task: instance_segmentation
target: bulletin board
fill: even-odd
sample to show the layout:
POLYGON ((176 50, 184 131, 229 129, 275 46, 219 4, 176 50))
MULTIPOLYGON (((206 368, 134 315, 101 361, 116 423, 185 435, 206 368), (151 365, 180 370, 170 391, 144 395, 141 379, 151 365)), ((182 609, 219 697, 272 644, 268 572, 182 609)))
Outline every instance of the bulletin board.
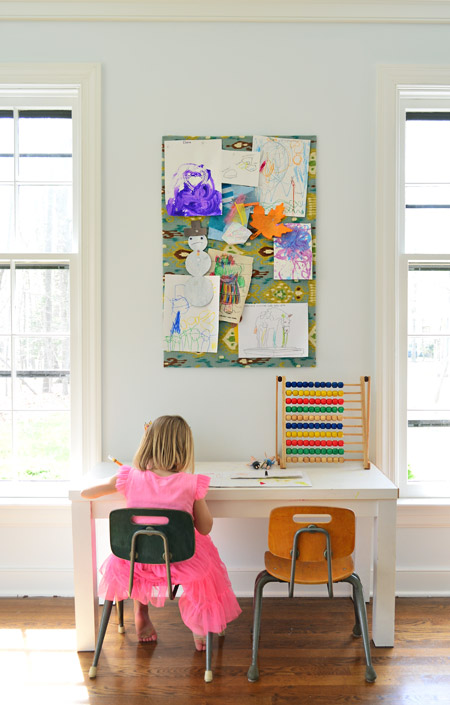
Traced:
MULTIPOLYGON (((167 202, 165 176, 166 155, 165 144, 170 141, 221 140, 221 150, 242 154, 243 160, 253 154, 254 140, 269 139, 275 141, 301 140, 309 141, 309 155, 306 172, 304 217, 285 214, 281 223, 288 228, 293 223, 298 232, 301 227, 310 233, 311 262, 308 279, 286 279, 274 278, 274 249, 279 244, 261 234, 255 236, 256 230, 250 216, 247 226, 253 236, 245 242, 228 242, 208 237, 207 253, 221 251, 233 262, 247 262, 246 258, 252 258, 250 283, 246 294, 244 311, 239 324, 222 319, 218 323, 217 346, 213 352, 203 350, 197 340, 195 351, 180 350, 180 336, 168 335, 167 325, 163 333, 164 367, 314 367, 316 363, 316 159, 317 141, 315 136, 251 137, 207 137, 167 136, 162 139, 162 224, 163 246, 163 275, 167 297, 168 285, 181 280, 169 278, 165 275, 176 275, 187 276, 186 259, 192 252, 188 245, 187 234, 194 221, 198 221, 199 232, 210 232, 217 219, 213 216, 184 216, 170 214, 167 202), (275 331, 266 329, 264 342, 259 337, 258 346, 246 355, 247 349, 242 347, 245 330, 242 322, 249 322, 249 315, 271 316, 273 311, 278 317, 280 311, 291 327, 287 332, 278 325, 277 354, 264 354, 261 347, 269 340, 275 340, 275 331), (293 339, 293 326, 299 315, 304 316, 303 322, 306 345, 301 355, 286 356, 291 349, 286 343, 288 332, 293 339), (241 330, 241 351, 239 347, 239 330, 241 330), (260 304, 252 309, 251 304, 260 304)), ((258 323, 251 322, 246 334, 251 336, 253 327, 256 333, 258 323)), ((222 194, 226 193, 226 181, 222 181, 222 194)), ((262 174, 264 163, 257 166, 262 174)), ((165 299, 165 318, 167 313, 167 299, 165 299)), ((257 202, 260 190, 255 190, 257 202)))

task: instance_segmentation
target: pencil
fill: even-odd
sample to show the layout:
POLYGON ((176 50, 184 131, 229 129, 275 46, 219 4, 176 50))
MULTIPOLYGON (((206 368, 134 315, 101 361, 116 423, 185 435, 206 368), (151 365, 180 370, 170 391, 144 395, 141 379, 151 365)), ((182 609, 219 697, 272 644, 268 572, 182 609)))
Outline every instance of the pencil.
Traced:
POLYGON ((122 466, 122 463, 115 458, 109 455, 108 454, 108 459, 113 462, 120 466, 122 466))

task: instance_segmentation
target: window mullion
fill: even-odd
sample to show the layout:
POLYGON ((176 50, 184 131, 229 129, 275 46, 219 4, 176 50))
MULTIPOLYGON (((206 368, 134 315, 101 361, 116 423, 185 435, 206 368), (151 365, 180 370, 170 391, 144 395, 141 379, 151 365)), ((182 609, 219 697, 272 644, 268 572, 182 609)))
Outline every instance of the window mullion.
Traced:
POLYGON ((11 294, 11 312, 10 310, 11 321, 11 397, 12 451, 12 461, 14 472, 14 480, 17 480, 17 470, 18 466, 16 449, 17 447, 17 441, 15 417, 15 392, 16 370, 16 291, 15 260, 11 260, 10 278, 11 294))

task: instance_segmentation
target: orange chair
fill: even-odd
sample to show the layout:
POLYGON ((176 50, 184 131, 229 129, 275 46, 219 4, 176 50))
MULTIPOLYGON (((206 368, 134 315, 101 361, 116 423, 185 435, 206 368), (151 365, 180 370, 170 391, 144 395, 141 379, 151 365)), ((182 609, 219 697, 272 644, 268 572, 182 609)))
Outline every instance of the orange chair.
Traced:
POLYGON ((295 584, 327 584, 329 597, 333 597, 333 582, 347 582, 352 585, 355 617, 353 636, 363 636, 366 665, 365 678, 367 682, 375 682, 376 674, 372 664, 366 612, 361 581, 354 569, 352 554, 355 546, 355 515, 351 510, 342 508, 317 506, 288 506, 274 509, 270 515, 268 544, 269 550, 265 554, 265 570, 258 575, 255 582, 253 628, 252 662, 247 675, 249 681, 254 682, 259 679, 259 671, 257 663, 263 588, 269 582, 289 583, 289 597, 293 597, 295 584))

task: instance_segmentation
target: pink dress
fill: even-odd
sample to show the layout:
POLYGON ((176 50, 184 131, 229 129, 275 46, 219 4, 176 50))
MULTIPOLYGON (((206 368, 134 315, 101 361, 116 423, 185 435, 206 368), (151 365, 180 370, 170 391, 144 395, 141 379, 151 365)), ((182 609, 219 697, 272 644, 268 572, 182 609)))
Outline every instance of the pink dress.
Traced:
MULTIPOLYGON (((209 535, 205 536, 195 530, 196 547, 194 556, 189 560, 171 564, 172 582, 183 586, 183 593, 179 599, 179 607, 182 619, 188 628, 196 634, 203 635, 207 632, 219 633, 225 629, 226 625, 240 614, 241 610, 232 589, 226 569, 209 535)), ((123 465, 117 476, 116 487, 126 498, 128 507, 166 508, 183 510, 193 514, 193 504, 195 500, 204 498, 208 489, 210 477, 182 472, 162 477, 149 470, 143 471, 123 465)), ((149 565, 136 563, 131 597, 145 604, 150 603, 156 607, 163 606, 168 592, 165 565, 149 565)), ((102 577, 99 587, 99 595, 109 600, 128 599, 129 561, 111 555, 105 561, 100 570, 102 577)))

